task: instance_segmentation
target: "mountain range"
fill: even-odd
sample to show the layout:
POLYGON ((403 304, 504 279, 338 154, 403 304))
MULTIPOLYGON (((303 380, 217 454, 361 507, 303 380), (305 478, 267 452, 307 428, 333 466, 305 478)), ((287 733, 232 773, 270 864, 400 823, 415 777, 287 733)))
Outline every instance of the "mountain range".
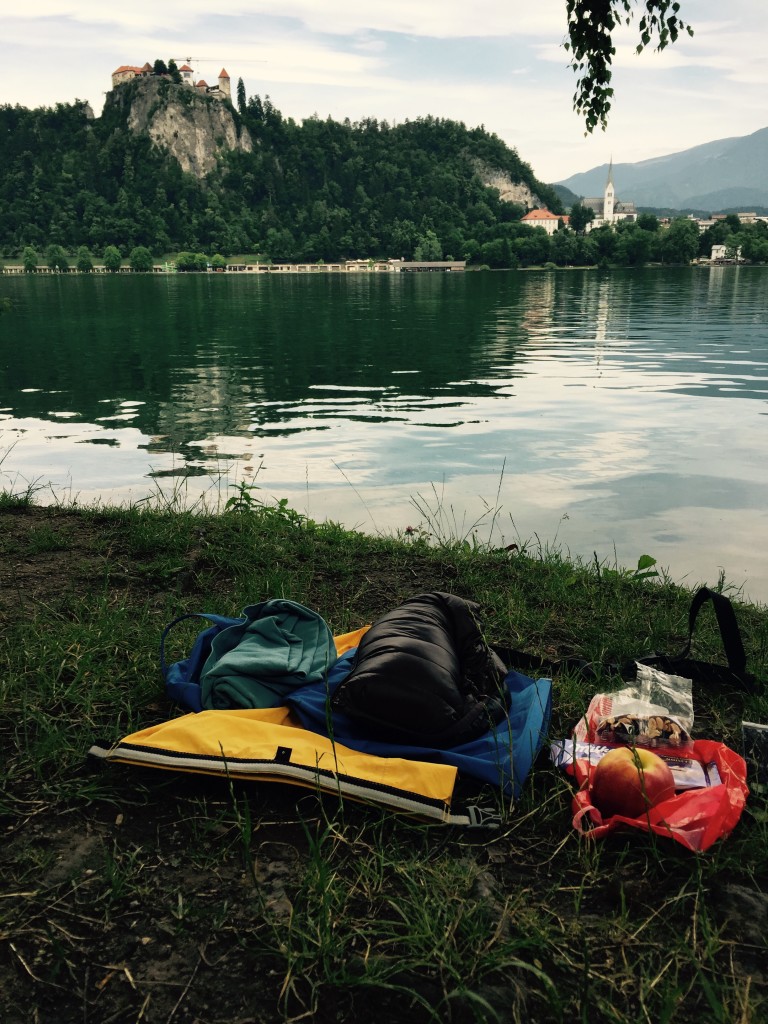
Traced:
MULTIPOLYGON (((613 163, 613 178, 617 197, 625 201, 633 201, 639 207, 697 210, 715 212, 731 209, 753 210, 757 207, 768 207, 768 128, 763 128, 749 135, 723 139, 707 143, 676 153, 634 163, 613 163)), ((602 196, 610 165, 604 164, 587 171, 573 175, 556 183, 581 197, 602 196)))

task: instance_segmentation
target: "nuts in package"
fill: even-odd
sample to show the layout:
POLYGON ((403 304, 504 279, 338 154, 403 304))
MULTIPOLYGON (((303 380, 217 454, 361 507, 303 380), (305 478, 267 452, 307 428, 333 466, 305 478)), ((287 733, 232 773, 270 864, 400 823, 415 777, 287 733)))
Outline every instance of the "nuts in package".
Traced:
POLYGON ((586 714, 575 730, 577 738, 606 745, 633 745, 662 750, 684 750, 692 746, 693 705, 691 681, 680 676, 670 675, 638 662, 636 683, 615 692, 598 694, 593 697, 586 714))
POLYGON ((656 714, 645 715, 624 713, 620 715, 601 719, 596 726, 596 738, 599 742, 607 744, 635 744, 649 747, 666 746, 678 748, 689 743, 691 739, 690 735, 679 721, 666 715, 656 714))

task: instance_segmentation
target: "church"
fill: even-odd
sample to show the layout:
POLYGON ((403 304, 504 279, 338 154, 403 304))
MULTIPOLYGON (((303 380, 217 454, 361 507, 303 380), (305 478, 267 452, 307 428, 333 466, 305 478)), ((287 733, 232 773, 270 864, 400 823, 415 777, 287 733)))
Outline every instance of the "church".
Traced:
POLYGON ((620 201, 616 199, 611 160, 609 167, 608 176, 603 197, 592 197, 582 199, 582 205, 586 208, 591 208, 596 216, 587 227, 587 231, 607 225, 613 225, 621 221, 633 221, 637 219, 637 212, 634 202, 626 201, 620 201))

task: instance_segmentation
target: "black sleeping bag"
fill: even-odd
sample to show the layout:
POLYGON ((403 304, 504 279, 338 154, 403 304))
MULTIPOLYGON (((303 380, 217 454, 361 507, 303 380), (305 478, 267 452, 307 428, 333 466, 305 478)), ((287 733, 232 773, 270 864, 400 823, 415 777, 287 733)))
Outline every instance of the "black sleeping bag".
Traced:
POLYGON ((332 708, 350 716, 365 734, 374 739, 403 744, 426 745, 443 749, 460 745, 486 733, 506 716, 509 695, 503 682, 507 669, 483 639, 477 619, 478 605, 446 593, 436 592, 412 597, 376 621, 361 640, 352 669, 332 696, 332 708))

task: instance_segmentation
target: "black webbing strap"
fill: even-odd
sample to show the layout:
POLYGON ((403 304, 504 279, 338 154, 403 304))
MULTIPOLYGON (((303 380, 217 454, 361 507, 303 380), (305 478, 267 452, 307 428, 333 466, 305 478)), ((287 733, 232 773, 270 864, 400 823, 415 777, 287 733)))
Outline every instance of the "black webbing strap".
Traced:
POLYGON ((734 688, 752 693, 760 692, 761 685, 746 668, 746 656, 740 631, 733 606, 728 597, 702 586, 694 595, 689 612, 689 635, 683 651, 678 656, 654 655, 637 658, 637 662, 671 673, 690 678, 693 682, 717 687, 734 688), (694 629, 699 611, 707 600, 712 600, 728 667, 690 658, 694 629))
POLYGON ((679 657, 686 658, 690 654, 696 619, 700 609, 707 600, 712 600, 729 668, 735 675, 744 675, 746 671, 746 656, 733 605, 727 597, 706 587, 701 587, 693 597, 689 614, 689 635, 687 645, 679 657))
MULTIPOLYGON (((658 653, 637 658, 621 666, 616 664, 604 666, 604 671, 625 678, 634 678, 636 662, 658 668, 664 672, 684 676, 696 682, 727 688, 735 688, 752 693, 760 692, 761 687, 754 675, 747 671, 745 650, 733 605, 727 597, 706 587, 702 587, 694 594, 689 611, 689 632, 686 644, 680 654, 673 656, 658 653), (689 658, 695 626, 700 609, 708 600, 713 604, 728 667, 689 658)), ((594 680, 599 676, 591 663, 576 657, 549 660, 520 650, 491 645, 508 667, 530 672, 545 672, 551 679, 564 670, 588 680, 594 680)))
POLYGON ((583 659, 576 657, 564 657, 560 659, 547 659, 519 650, 492 644, 491 648, 502 660, 507 667, 520 670, 542 672, 549 678, 553 678, 564 670, 589 680, 597 678, 592 664, 583 659))

